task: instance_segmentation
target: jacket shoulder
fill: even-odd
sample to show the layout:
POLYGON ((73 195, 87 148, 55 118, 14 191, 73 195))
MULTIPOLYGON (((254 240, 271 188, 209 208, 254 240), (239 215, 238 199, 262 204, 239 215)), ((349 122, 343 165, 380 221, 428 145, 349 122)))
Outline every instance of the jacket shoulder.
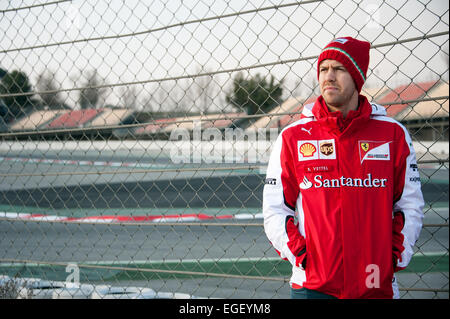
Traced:
POLYGON ((298 127, 300 127, 310 122, 314 121, 314 119, 312 118, 303 118, 301 119, 296 121, 287 126, 281 131, 280 135, 290 134, 298 129, 298 127))
POLYGON ((410 149, 414 146, 413 145, 412 140, 407 128, 401 123, 398 121, 392 118, 385 115, 374 115, 376 116, 371 116, 371 119, 374 120, 381 121, 387 123, 390 125, 394 126, 399 133, 402 139, 408 144, 410 149))
POLYGON ((383 122, 390 123, 390 124, 398 127, 405 131, 407 130, 405 126, 401 123, 395 119, 390 117, 386 115, 378 115, 374 114, 376 115, 371 115, 371 119, 383 122))
POLYGON ((314 116, 312 112, 312 108, 314 105, 314 103, 311 103, 304 105, 302 110, 301 117, 300 119, 290 124, 283 129, 282 129, 281 133, 282 135, 285 131, 289 131, 298 126, 300 126, 308 123, 312 121, 314 121, 314 116))

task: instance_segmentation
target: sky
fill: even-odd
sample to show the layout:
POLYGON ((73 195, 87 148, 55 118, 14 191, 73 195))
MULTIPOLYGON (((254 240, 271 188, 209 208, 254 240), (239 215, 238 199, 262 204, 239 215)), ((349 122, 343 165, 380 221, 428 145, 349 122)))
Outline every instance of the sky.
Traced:
MULTIPOLYGON (((0 0, 0 67, 8 70, 19 69, 27 73, 34 84, 39 74, 46 70, 54 71, 58 84, 64 89, 82 86, 84 73, 96 69, 106 83, 119 86, 109 89, 104 103, 121 104, 120 96, 124 89, 120 84, 140 82, 134 86, 140 101, 148 100, 154 109, 165 103, 168 109, 177 107, 181 100, 189 108, 200 109, 201 91, 210 82, 210 86, 206 91, 211 109, 220 110, 224 109, 224 93, 230 90, 231 80, 238 73, 229 71, 243 68, 246 75, 256 74, 273 75, 279 81, 283 80, 284 96, 310 93, 315 77, 315 58, 323 46, 336 37, 350 35, 373 43, 367 86, 394 86, 406 82, 444 78, 448 79, 448 34, 421 41, 415 41, 394 45, 383 44, 448 31, 449 25, 448 1, 441 0, 353 1, 349 0, 311 1, 244 1, 240 0, 150 1, 66 1, 40 6, 44 1, 0 0), (220 72, 214 76, 191 79, 167 80, 174 77, 185 77, 206 72, 220 72)), ((77 108, 77 91, 63 93, 68 105, 77 108)))

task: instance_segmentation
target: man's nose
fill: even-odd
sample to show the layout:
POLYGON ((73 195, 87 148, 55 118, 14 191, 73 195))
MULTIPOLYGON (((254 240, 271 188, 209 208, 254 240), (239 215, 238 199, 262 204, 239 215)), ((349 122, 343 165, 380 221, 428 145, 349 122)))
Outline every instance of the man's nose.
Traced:
POLYGON ((325 75, 325 79, 328 81, 334 81, 335 79, 335 72, 332 68, 328 69, 325 75))

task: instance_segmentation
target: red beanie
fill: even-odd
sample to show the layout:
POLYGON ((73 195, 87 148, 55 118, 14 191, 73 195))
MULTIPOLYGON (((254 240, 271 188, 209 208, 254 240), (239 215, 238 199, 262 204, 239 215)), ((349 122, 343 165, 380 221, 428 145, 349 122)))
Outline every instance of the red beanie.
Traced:
POLYGON ((353 78, 359 93, 365 81, 369 63, 370 42, 362 41, 349 37, 341 37, 332 41, 324 48, 319 56, 317 66, 317 73, 319 77, 319 67, 321 62, 326 59, 330 59, 338 61, 344 65, 353 78))

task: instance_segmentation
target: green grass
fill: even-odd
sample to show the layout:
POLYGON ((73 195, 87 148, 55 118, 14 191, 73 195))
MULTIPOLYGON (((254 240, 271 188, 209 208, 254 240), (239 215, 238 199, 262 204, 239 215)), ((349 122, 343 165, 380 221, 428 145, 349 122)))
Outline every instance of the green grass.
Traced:
MULTIPOLYGON (((113 280, 117 281, 128 280, 183 279, 219 275, 241 275, 259 277, 289 277, 291 273, 291 265, 286 261, 276 258, 257 258, 253 259, 198 260, 180 261, 165 261, 126 263, 115 262, 111 263, 101 262, 97 263, 79 264, 80 270, 80 282, 87 282, 113 280), (103 269, 105 265, 114 269, 103 269)), ((35 277, 48 280, 65 281, 69 273, 65 271, 65 266, 26 264, 19 265, 15 264, 0 264, 0 273, 12 277, 16 276, 23 277, 35 277)), ((448 254, 430 254, 426 255, 416 254, 407 268, 401 273, 449 272, 449 261, 448 254)))

